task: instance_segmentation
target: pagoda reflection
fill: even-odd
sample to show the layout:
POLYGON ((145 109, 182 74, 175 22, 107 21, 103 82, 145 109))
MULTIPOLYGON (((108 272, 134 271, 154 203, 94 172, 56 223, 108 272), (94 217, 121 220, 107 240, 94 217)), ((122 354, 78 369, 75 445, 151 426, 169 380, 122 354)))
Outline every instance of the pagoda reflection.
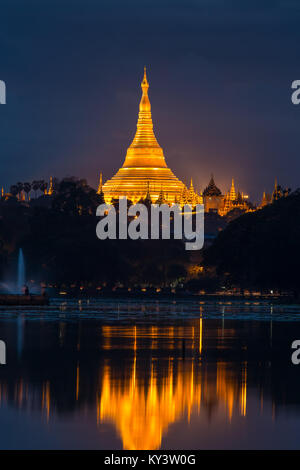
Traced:
POLYGON ((177 364, 176 371, 172 360, 170 360, 167 374, 159 378, 156 362, 152 363, 149 380, 145 381, 143 370, 137 369, 136 358, 132 364, 130 375, 125 379, 114 379, 112 368, 108 364, 104 367, 102 385, 97 401, 97 415, 98 423, 107 421, 113 423, 122 440, 124 449, 131 450, 156 449, 161 448, 162 438, 167 432, 170 425, 183 419, 190 420, 192 414, 199 415, 203 413, 211 412, 212 408, 220 407, 230 423, 234 409, 241 415, 246 417, 247 407, 247 363, 242 370, 243 380, 239 383, 233 376, 225 363, 218 364, 215 381, 200 364, 197 368, 193 360, 187 362, 180 360, 177 364))
MULTIPOLYGON (((23 352, 20 358, 17 351, 6 367, 1 369, 0 384, 0 406, 10 406, 39 415, 45 426, 60 419, 67 414, 88 415, 91 425, 98 426, 99 430, 112 426, 124 449, 158 449, 164 446, 164 440, 173 425, 189 424, 197 420, 207 425, 214 420, 230 426, 235 420, 247 419, 249 388, 255 394, 258 413, 264 413, 265 403, 270 402, 275 412, 275 405, 283 405, 289 402, 299 404, 299 400, 292 394, 283 394, 285 368, 272 371, 267 350, 260 350, 260 370, 256 358, 257 351, 248 347, 252 338, 247 334, 242 341, 231 324, 223 321, 203 319, 200 313, 200 318, 170 322, 153 322, 104 324, 98 321, 93 326, 83 322, 79 326, 67 322, 44 328, 30 324, 30 336, 25 323, 23 352), (30 355, 34 349, 35 327, 39 334, 39 342, 51 344, 52 358, 46 346, 44 350, 38 349, 39 356, 30 355)), ((268 327, 264 324, 256 324, 257 335, 264 345, 268 327)), ((7 337, 12 340, 11 326, 7 325, 7 337)))
POLYGON ((233 375, 229 364, 219 361, 212 375, 206 365, 201 364, 201 357, 203 345, 203 319, 201 318, 185 326, 150 326, 133 327, 107 326, 103 327, 104 348, 107 350, 116 348, 120 336, 129 340, 122 346, 134 350, 134 357, 127 369, 127 374, 120 377, 114 376, 114 371, 110 364, 106 363, 103 370, 102 385, 97 401, 97 415, 98 423, 107 421, 113 423, 122 439, 124 449, 132 450, 160 448, 162 439, 171 424, 182 419, 190 420, 192 412, 199 416, 202 404, 207 411, 219 406, 223 408, 229 422, 232 417, 234 406, 242 416, 246 416, 247 386, 247 363, 242 364, 238 378, 236 371, 233 375), (150 350, 161 348, 163 344, 169 352, 182 350, 186 341, 189 354, 187 358, 170 355, 167 366, 160 370, 163 361, 153 358, 146 374, 144 367, 138 367, 139 347, 144 348, 146 340, 150 350))

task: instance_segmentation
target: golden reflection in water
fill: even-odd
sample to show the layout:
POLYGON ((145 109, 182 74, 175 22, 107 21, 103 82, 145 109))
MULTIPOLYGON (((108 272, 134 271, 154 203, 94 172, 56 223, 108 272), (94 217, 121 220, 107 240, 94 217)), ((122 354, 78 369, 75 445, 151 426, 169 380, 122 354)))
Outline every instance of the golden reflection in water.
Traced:
POLYGON ((51 404, 50 395, 50 383, 51 382, 47 381, 43 384, 42 391, 42 411, 45 411, 47 423, 49 421, 50 413, 50 402, 51 404))
POLYGON ((79 362, 77 362, 76 375, 76 401, 78 401, 79 393, 79 389, 80 373, 79 362))
POLYGON ((241 398, 241 412, 242 416, 246 416, 247 395, 247 363, 245 363, 245 367, 243 369, 242 383, 241 398))
POLYGON ((202 319, 203 311, 203 306, 200 305, 200 311, 199 328, 199 353, 201 357, 202 350, 203 332, 203 317, 202 319))
MULTIPOLYGON (((228 363, 222 362, 217 363, 216 372, 212 374, 208 373, 206 368, 201 362, 201 357, 190 360, 170 356, 168 368, 162 374, 157 368, 157 360, 152 360, 150 376, 145 378, 145 371, 143 367, 137 367, 137 352, 139 348, 139 340, 155 337, 155 344, 159 338, 170 338, 169 349, 172 350, 181 339, 184 331, 182 327, 177 328, 171 327, 154 328, 136 327, 124 327, 122 334, 119 326, 104 327, 103 336, 109 335, 110 341, 122 335, 128 337, 132 336, 131 346, 134 352, 134 357, 121 378, 108 361, 105 365, 102 373, 101 388, 97 396, 97 420, 98 424, 105 422, 113 423, 123 443, 123 448, 128 450, 159 449, 163 438, 166 434, 170 425, 181 419, 185 419, 189 421, 192 413, 199 415, 203 404, 204 412, 220 406, 230 424, 235 406, 240 416, 246 416, 247 388, 247 363, 242 364, 239 380, 228 363)), ((191 325, 189 333, 190 344, 192 349, 198 349, 201 356, 202 350, 203 321, 201 317, 197 327, 191 325), (195 341, 197 333, 198 328, 198 342, 195 341)))
MULTIPOLYGON (((180 326, 120 325, 102 327, 102 341, 101 348, 108 352, 117 349, 129 349, 133 355, 127 353, 123 363, 117 363, 109 353, 93 375, 96 417, 98 425, 107 422, 113 424, 122 441, 124 449, 159 449, 171 425, 181 420, 189 422, 193 416, 201 416, 206 423, 207 418, 211 419, 212 413, 219 413, 218 417, 231 423, 233 416, 247 416, 247 362, 238 365, 223 361, 203 361, 206 341, 205 332, 205 322, 201 315, 199 319, 180 326), (143 351, 152 351, 147 360, 143 351)), ((46 424, 57 411, 56 404, 61 397, 57 395, 55 382, 46 379, 42 382, 39 405, 46 424)), ((85 390, 85 378, 87 372, 79 358, 75 364, 75 374, 72 386, 75 407, 82 407, 90 397, 85 390)), ((37 405, 37 395, 33 390, 31 381, 19 377, 14 384, 13 394, 14 402, 20 409, 25 403, 37 405)), ((0 404, 8 400, 8 388, 6 382, 0 382, 0 404)), ((224 332, 217 330, 217 334, 222 339, 224 332)), ((226 334, 235 334, 231 329, 226 334)), ((263 399, 261 395, 261 408, 263 408, 263 399)), ((122 360, 122 352, 117 356, 122 360)), ((215 347, 220 347, 217 340, 215 347)))

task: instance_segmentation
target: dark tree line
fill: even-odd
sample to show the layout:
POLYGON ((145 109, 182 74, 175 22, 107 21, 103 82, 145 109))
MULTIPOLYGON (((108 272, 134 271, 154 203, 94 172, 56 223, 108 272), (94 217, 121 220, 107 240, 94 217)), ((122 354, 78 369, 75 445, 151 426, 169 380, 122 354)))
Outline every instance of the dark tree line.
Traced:
POLYGON ((24 192, 26 196, 26 199, 29 200, 29 196, 31 191, 33 191, 35 195, 35 199, 36 198, 39 191, 43 193, 47 190, 48 186, 48 183, 43 180, 35 180, 31 182, 19 182, 15 184, 10 187, 10 192, 13 196, 17 196, 21 197, 22 192, 24 192))
MULTIPOLYGON (((27 260, 28 274, 34 279, 63 283, 106 283, 112 286, 118 282, 128 286, 136 284, 145 284, 155 286, 164 286, 176 282, 185 282, 188 288, 196 292, 202 289, 206 291, 216 291, 220 286, 247 288, 288 290, 299 294, 300 236, 300 193, 296 192, 276 200, 262 209, 252 213, 241 214, 232 214, 228 225, 216 215, 207 214, 205 220, 206 232, 211 233, 218 227, 219 234, 211 246, 201 252, 202 258, 197 261, 205 268, 191 280, 186 273, 190 263, 189 254, 180 240, 110 240, 100 241, 96 236, 96 226, 99 220, 95 215, 97 206, 104 202, 103 193, 99 194, 82 179, 65 178, 60 181, 56 180, 53 195, 32 200, 32 204, 16 204, 11 206, 3 201, 0 206, 0 231, 0 261, 8 263, 12 252, 22 245, 27 260)), ((21 183, 17 186, 19 191, 23 190, 44 191, 45 185, 21 183)), ((118 201, 113 202, 118 211, 118 201)))
POLYGON ((118 283, 128 286, 145 284, 155 286, 167 285, 185 277, 186 271, 185 266, 188 256, 183 243, 177 240, 99 240, 96 235, 96 228, 99 218, 95 216, 98 205, 104 202, 103 194, 99 194, 82 179, 70 178, 65 178, 56 184, 55 192, 51 198, 51 203, 50 207, 35 205, 29 209, 29 229, 19 243, 23 249, 28 266, 28 274, 32 278, 60 284, 84 283, 105 284, 112 286, 118 283))
POLYGON ((215 269, 222 282, 229 286, 250 287, 264 289, 275 289, 289 291, 299 295, 300 291, 299 275, 300 271, 300 193, 299 190, 290 195, 275 201, 261 210, 243 215, 229 223, 225 230, 220 233, 215 242, 204 254, 204 262, 206 266, 215 269))

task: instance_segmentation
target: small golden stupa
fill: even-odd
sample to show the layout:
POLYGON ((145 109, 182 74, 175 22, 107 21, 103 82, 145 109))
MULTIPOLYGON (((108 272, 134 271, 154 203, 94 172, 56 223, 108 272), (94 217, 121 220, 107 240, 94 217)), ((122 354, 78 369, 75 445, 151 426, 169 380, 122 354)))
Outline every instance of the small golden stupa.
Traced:
POLYGON ((135 203, 149 194, 154 204, 162 193, 166 202, 170 203, 177 202, 180 198, 182 193, 186 188, 184 184, 179 180, 167 166, 162 149, 158 143, 154 134, 151 111, 151 106, 148 95, 148 91, 149 85, 147 79, 145 66, 143 80, 141 84, 142 92, 142 96, 139 107, 139 113, 136 134, 127 152, 124 164, 114 176, 104 184, 102 188, 106 202, 109 203, 116 197, 125 196, 135 203))

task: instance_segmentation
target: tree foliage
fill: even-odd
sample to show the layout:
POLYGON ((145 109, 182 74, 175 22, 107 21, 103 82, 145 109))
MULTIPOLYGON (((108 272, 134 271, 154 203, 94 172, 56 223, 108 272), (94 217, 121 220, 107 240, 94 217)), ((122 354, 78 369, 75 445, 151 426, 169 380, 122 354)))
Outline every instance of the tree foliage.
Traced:
POLYGON ((234 220, 221 232, 212 246, 205 252, 204 261, 206 265, 216 267, 217 273, 230 283, 244 287, 252 287, 293 290, 299 292, 300 287, 299 282, 300 248, 299 240, 300 236, 300 192, 296 191, 289 196, 278 200, 262 209, 253 213, 248 213, 234 220))

